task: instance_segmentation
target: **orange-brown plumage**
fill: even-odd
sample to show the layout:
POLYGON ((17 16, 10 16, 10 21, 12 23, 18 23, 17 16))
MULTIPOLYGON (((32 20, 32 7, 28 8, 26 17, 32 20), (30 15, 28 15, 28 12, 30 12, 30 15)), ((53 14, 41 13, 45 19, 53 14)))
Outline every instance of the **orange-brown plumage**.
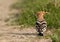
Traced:
POLYGON ((44 11, 41 11, 37 12, 36 16, 37 14, 37 19, 41 21, 44 20, 44 16, 47 12, 44 11))

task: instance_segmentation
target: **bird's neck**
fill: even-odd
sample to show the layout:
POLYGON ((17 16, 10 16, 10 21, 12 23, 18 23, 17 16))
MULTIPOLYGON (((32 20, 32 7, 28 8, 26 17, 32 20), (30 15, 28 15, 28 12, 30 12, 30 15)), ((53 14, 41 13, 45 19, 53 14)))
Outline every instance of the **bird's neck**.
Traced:
POLYGON ((42 15, 38 16, 38 20, 41 21, 45 20, 44 19, 44 17, 45 16, 42 15))

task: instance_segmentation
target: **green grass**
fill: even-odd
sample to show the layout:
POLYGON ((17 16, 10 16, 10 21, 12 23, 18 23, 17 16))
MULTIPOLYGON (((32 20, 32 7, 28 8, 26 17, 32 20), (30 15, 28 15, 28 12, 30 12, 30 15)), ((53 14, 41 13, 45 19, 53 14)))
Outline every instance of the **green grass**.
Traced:
POLYGON ((45 15, 45 18, 47 22, 47 25, 49 29, 52 29, 53 32, 52 35, 45 34, 47 35, 46 38, 51 38, 53 42, 60 42, 60 6, 57 5, 57 6, 54 6, 54 4, 53 4, 54 2, 51 1, 51 0, 45 0, 45 1, 44 0, 23 0, 20 2, 20 0, 18 0, 18 2, 14 4, 11 7, 12 9, 18 9, 19 10, 19 13, 15 15, 14 15, 15 20, 12 23, 14 22, 16 25, 24 25, 29 27, 29 26, 34 26, 36 21, 36 16, 35 15, 36 15, 36 12, 43 10, 49 12, 49 13, 45 15), (54 31, 53 29, 55 29, 54 31), (54 28, 52 29, 52 28, 54 28))
POLYGON ((60 42, 60 29, 57 29, 53 30, 53 34, 49 37, 52 39, 52 42, 60 42))
POLYGON ((21 25, 34 26, 36 21, 36 15, 35 17, 36 13, 37 12, 42 10, 47 11, 50 13, 46 15, 45 14, 45 18, 47 22, 48 28, 59 28, 60 26, 60 5, 59 7, 57 6, 55 7, 53 3, 51 1, 47 0, 43 1, 45 0, 22 0, 20 3, 20 0, 18 0, 18 2, 12 5, 11 8, 14 9, 12 8, 20 10, 19 15, 17 17, 15 16, 16 19, 15 20, 16 24, 21 25))
POLYGON ((45 0, 22 0, 22 2, 19 1, 21 0, 18 0, 18 2, 12 5, 11 8, 14 9, 18 9, 19 11, 19 13, 14 16, 15 18, 16 19, 12 22, 14 22, 18 25, 24 25, 29 27, 30 26, 34 26, 36 21, 36 15, 35 17, 36 13, 37 12, 43 10, 49 12, 49 13, 45 15, 45 18, 47 22, 48 27, 50 30, 51 28, 53 32, 52 35, 46 34, 45 38, 48 38, 46 39, 51 38, 52 40, 52 42, 60 42, 60 6, 54 6, 54 5, 51 1, 47 0, 43 1, 45 0), (53 30, 54 28, 56 30, 53 30), (52 28, 53 28, 53 29, 52 29, 52 28))

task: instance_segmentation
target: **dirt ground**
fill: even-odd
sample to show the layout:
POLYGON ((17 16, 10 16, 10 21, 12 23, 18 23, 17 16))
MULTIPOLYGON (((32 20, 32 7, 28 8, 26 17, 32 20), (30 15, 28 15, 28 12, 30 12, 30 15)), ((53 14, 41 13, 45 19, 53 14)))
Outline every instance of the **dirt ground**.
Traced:
POLYGON ((4 20, 7 18, 9 18, 10 9, 9 11, 10 8, 9 8, 12 3, 16 2, 16 0, 0 0, 0 42, 53 42, 49 39, 45 39, 41 38, 41 40, 37 35, 36 30, 33 28, 26 28, 21 30, 20 28, 22 27, 19 26, 9 26, 5 24, 7 24, 4 20))

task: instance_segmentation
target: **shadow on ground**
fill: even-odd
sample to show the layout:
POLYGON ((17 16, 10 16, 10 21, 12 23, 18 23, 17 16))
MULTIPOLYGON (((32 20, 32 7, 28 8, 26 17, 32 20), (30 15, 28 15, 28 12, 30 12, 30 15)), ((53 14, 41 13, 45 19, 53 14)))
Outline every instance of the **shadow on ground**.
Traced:
POLYGON ((37 33, 8 33, 10 34, 21 35, 37 35, 37 33))

